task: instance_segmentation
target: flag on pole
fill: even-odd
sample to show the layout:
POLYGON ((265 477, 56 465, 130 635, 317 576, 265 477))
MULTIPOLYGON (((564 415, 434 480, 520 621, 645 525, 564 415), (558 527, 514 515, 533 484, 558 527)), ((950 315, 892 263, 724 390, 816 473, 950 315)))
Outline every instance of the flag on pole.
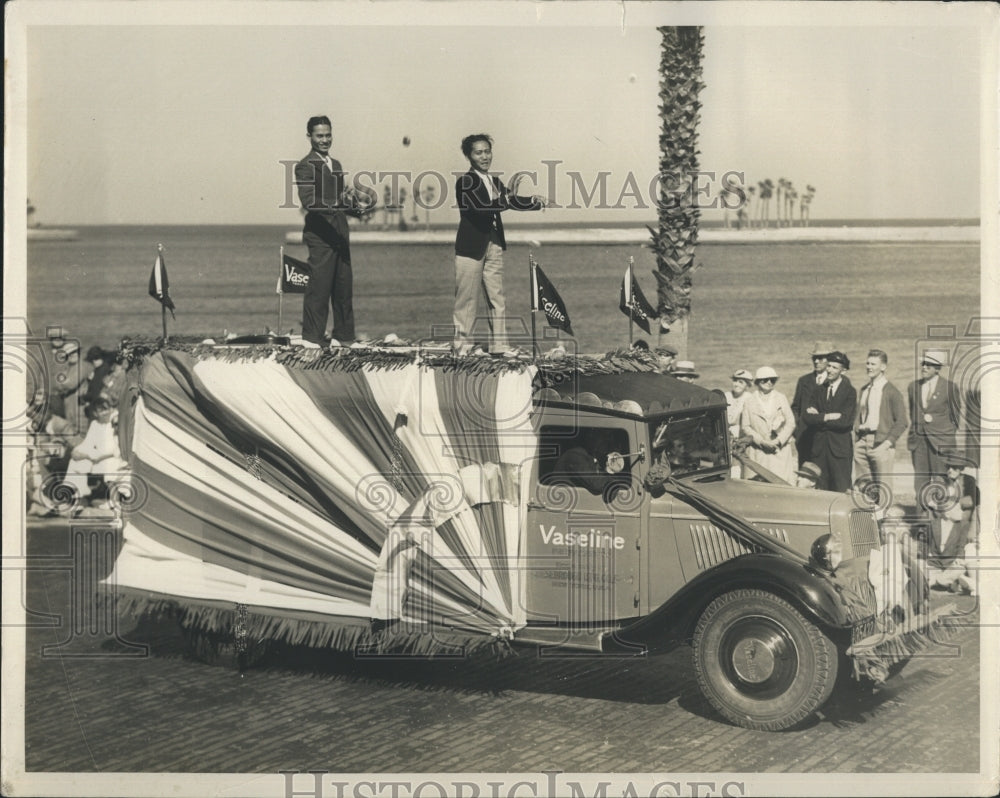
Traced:
POLYGON ((163 259, 162 253, 158 253, 149 280, 149 295, 160 302, 163 307, 170 310, 172 318, 176 318, 174 314, 175 306, 169 295, 169 283, 167 273, 163 259))
POLYGON ((542 311, 545 315, 549 325, 563 330, 572 335, 571 322, 564 303, 560 296, 552 284, 537 265, 533 264, 532 275, 533 282, 532 299, 532 311, 542 311))
POLYGON ((647 334, 651 334, 650 320, 657 318, 658 314, 642 293, 630 264, 621 283, 620 302, 619 306, 621 311, 641 327, 647 334))
POLYGON ((280 294, 287 293, 306 293, 311 271, 310 264, 283 254, 281 271, 276 288, 276 293, 280 294))

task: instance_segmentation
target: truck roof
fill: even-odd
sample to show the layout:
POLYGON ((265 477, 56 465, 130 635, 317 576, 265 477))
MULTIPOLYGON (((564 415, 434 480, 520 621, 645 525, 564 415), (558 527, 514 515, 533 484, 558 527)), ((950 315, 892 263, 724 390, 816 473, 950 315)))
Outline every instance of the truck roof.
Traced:
POLYGON ((602 413, 633 418, 650 418, 686 410, 726 407, 726 400, 721 391, 709 390, 697 385, 686 383, 671 376, 653 372, 609 374, 573 374, 561 382, 549 384, 536 390, 534 397, 536 403, 548 406, 586 407, 602 413))

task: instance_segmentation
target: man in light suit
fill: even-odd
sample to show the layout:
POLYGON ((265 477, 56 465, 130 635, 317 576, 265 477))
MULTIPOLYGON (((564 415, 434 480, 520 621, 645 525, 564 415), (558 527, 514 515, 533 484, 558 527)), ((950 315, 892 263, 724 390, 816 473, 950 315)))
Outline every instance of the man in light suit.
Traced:
POLYGON ((492 138, 486 134, 472 134, 463 139, 461 147, 470 164, 469 171, 458 177, 456 184, 456 200, 461 213, 455 246, 456 290, 453 321, 455 328, 454 350, 456 354, 468 354, 472 348, 472 329, 478 314, 478 299, 481 291, 487 300, 491 353, 502 352, 507 349, 502 253, 507 249, 501 213, 507 210, 541 210, 548 202, 541 196, 521 197, 516 195, 517 182, 506 188, 498 178, 489 174, 492 157, 492 138))
POLYGON ((857 395, 850 382, 843 372, 849 369, 850 361, 844 353, 835 350, 827 355, 827 377, 824 384, 814 389, 810 402, 803 415, 805 423, 813 433, 808 460, 819 466, 821 471, 817 484, 817 489, 845 492, 851 488, 852 444, 852 428, 857 406, 857 395))
POLYGON ((814 430, 805 423, 804 415, 805 409, 812 403, 812 395, 816 388, 825 382, 826 376, 827 355, 834 350, 833 345, 827 342, 817 342, 811 354, 813 365, 813 371, 803 375, 798 379, 791 404, 791 408, 796 420, 794 435, 797 451, 798 464, 800 468, 809 459, 812 437, 814 430))
POLYGON ((321 345, 325 343, 326 326, 331 304, 333 311, 332 337, 341 343, 351 343, 356 336, 353 309, 353 279, 346 214, 361 216, 375 205, 376 199, 370 190, 359 193, 347 185, 341 164, 329 155, 332 139, 332 127, 328 116, 314 116, 307 121, 307 133, 311 146, 309 154, 296 164, 294 172, 299 196, 305 215, 303 239, 309 250, 310 278, 303 300, 303 317, 302 338, 310 344, 321 345))
POLYGON ((865 367, 869 382, 860 388, 857 412, 854 421, 855 444, 854 449, 855 481, 872 479, 880 484, 891 474, 895 457, 895 444, 909 424, 902 394, 885 376, 887 368, 887 354, 881 349, 873 349, 868 352, 865 367))
POLYGON ((908 386, 908 396, 911 424, 908 440, 914 471, 914 486, 918 509, 929 509, 921 499, 923 488, 934 476, 945 473, 945 457, 947 452, 955 448, 960 414, 960 396, 957 386, 939 375, 947 354, 936 350, 927 350, 923 355, 921 362, 921 378, 908 386))

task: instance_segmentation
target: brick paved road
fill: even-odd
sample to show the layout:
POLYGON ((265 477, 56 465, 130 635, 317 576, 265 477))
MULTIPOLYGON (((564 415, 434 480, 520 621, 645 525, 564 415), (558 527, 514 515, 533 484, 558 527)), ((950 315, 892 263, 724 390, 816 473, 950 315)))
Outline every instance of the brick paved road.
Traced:
MULTIPOLYGON (((915 661, 877 693, 839 689, 823 716, 804 729, 782 733, 752 732, 727 725, 699 698, 689 648, 654 660, 540 660, 530 653, 499 662, 485 656, 473 661, 354 662, 342 655, 290 650, 241 676, 236 670, 203 664, 185 657, 178 631, 168 625, 123 623, 124 638, 150 644, 150 656, 135 658, 115 655, 103 633, 84 638, 72 651, 102 655, 97 658, 71 658, 41 649, 69 638, 70 577, 66 571, 32 571, 27 574, 26 603, 31 612, 62 614, 61 626, 28 629, 26 659, 26 763, 28 771, 268 772, 319 769, 335 772, 497 772, 558 770, 566 772, 976 772, 979 768, 979 648, 976 628, 962 629, 951 648, 939 647, 915 661)), ((27 533, 30 556, 67 552, 66 523, 34 522, 27 533)), ((964 597, 960 608, 974 611, 974 600, 964 597)))

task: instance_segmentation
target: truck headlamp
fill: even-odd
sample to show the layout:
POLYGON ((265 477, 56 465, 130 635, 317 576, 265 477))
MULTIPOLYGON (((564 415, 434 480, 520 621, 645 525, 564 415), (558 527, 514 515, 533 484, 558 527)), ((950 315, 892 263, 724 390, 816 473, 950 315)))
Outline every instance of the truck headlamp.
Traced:
POLYGON ((811 550, 811 556, 812 560, 825 569, 832 571, 838 567, 842 559, 842 555, 840 545, 840 541, 829 534, 825 534, 818 538, 813 544, 811 550))

